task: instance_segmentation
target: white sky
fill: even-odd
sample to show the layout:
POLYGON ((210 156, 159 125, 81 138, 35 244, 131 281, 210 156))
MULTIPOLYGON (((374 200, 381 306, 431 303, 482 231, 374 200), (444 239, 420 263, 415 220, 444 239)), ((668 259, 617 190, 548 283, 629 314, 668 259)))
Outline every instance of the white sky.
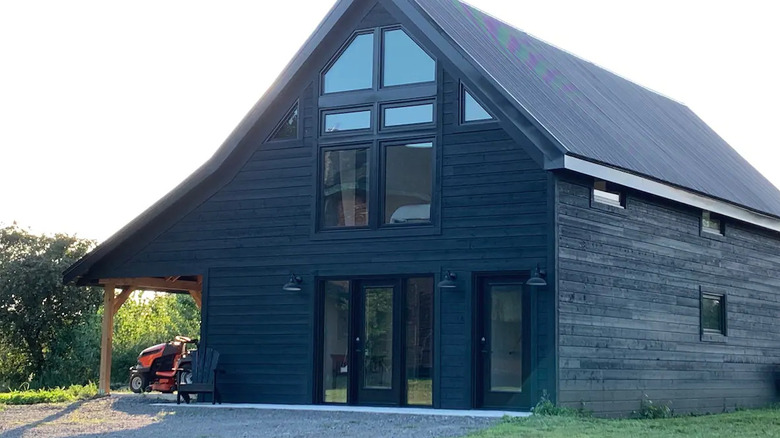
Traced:
MULTIPOLYGON (((63 232, 103 241, 157 200, 208 159, 284 67, 332 5, 333 0, 249 1, 137 0, 133 1, 83 0, 0 0, 0 225, 16 221, 35 232, 63 232)), ((774 184, 780 186, 780 160, 777 127, 780 123, 780 48, 779 6, 768 0, 717 1, 709 0, 551 0, 539 1, 471 0, 472 4, 530 33, 688 105, 774 184)))

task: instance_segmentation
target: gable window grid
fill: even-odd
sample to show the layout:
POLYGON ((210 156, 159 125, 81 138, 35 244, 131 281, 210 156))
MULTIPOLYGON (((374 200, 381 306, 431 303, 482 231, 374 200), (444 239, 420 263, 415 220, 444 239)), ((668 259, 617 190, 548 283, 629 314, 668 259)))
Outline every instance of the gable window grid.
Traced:
POLYGON ((603 180, 595 179, 592 190, 592 201, 595 203, 606 205, 617 208, 625 209, 626 201, 625 192, 613 184, 603 180))
POLYGON ((727 336, 727 301, 726 294, 724 293, 710 291, 704 288, 700 288, 700 327, 702 340, 716 340, 727 336))
POLYGON ((494 121, 495 117, 491 113, 487 111, 482 103, 474 97, 472 93, 468 89, 462 82, 460 85, 459 102, 460 112, 459 119, 461 125, 473 124, 494 121))
POLYGON ((317 231, 397 229, 412 226, 432 226, 435 185, 437 100, 438 90, 435 85, 439 75, 435 60, 398 25, 356 32, 323 71, 321 76, 322 96, 320 106, 320 132, 318 170, 317 231), (340 62, 361 35, 373 35, 374 47, 372 54, 372 94, 364 88, 333 87, 328 74, 349 68, 340 62), (339 104, 350 103, 349 107, 331 108, 339 104), (365 112, 369 114, 370 122, 364 119, 365 112), (386 52, 389 45, 394 53, 386 52))
POLYGON ((725 221, 723 217, 715 213, 703 209, 701 218, 700 227, 702 235, 706 235, 725 236, 725 221))

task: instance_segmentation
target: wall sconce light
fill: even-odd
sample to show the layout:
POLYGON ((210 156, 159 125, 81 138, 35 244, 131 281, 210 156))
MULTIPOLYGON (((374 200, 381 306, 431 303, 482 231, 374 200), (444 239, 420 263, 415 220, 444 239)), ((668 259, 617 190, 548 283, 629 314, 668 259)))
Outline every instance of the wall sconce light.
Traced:
POLYGON ((288 282, 282 287, 283 291, 292 292, 300 292, 302 289, 301 285, 302 281, 301 277, 297 276, 293 273, 291 273, 288 282))
POLYGON ((538 264, 533 270, 530 278, 527 280, 526 285, 531 286, 547 286, 547 281, 543 278, 546 277, 546 271, 540 268, 538 264))
POLYGON ((457 278, 457 275, 450 271, 446 271, 448 272, 444 275, 444 279, 437 284, 440 289, 456 289, 458 285, 454 282, 457 278))

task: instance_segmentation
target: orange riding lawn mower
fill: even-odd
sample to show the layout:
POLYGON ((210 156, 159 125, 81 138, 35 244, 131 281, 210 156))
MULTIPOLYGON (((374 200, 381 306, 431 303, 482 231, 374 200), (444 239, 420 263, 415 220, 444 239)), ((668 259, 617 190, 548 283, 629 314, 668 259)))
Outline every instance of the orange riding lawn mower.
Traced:
POLYGON ((187 346, 191 344, 197 348, 198 340, 176 335, 173 341, 167 343, 155 345, 144 350, 139 354, 137 364, 130 368, 130 376, 129 385, 131 390, 135 393, 158 391, 165 393, 173 393, 177 388, 177 371, 182 370, 178 377, 182 383, 191 382, 192 372, 192 362, 191 353, 195 348, 188 350, 187 346))

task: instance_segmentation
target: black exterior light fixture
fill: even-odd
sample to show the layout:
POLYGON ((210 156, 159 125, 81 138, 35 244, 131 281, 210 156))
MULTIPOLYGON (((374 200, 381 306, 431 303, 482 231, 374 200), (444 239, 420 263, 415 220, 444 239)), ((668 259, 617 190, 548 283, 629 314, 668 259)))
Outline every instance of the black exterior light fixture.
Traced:
POLYGON ((301 277, 297 276, 293 273, 291 273, 288 282, 282 287, 283 291, 292 292, 300 292, 302 289, 301 285, 302 281, 301 277))
POLYGON ((446 271, 448 272, 444 275, 444 279, 438 283, 438 288, 443 289, 452 290, 457 288, 455 281, 457 279, 457 275, 450 271, 446 271))
POLYGON ((546 271, 540 268, 538 264, 533 270, 531 274, 531 277, 527 280, 526 285, 531 286, 547 286, 547 281, 543 278, 546 277, 546 271))

